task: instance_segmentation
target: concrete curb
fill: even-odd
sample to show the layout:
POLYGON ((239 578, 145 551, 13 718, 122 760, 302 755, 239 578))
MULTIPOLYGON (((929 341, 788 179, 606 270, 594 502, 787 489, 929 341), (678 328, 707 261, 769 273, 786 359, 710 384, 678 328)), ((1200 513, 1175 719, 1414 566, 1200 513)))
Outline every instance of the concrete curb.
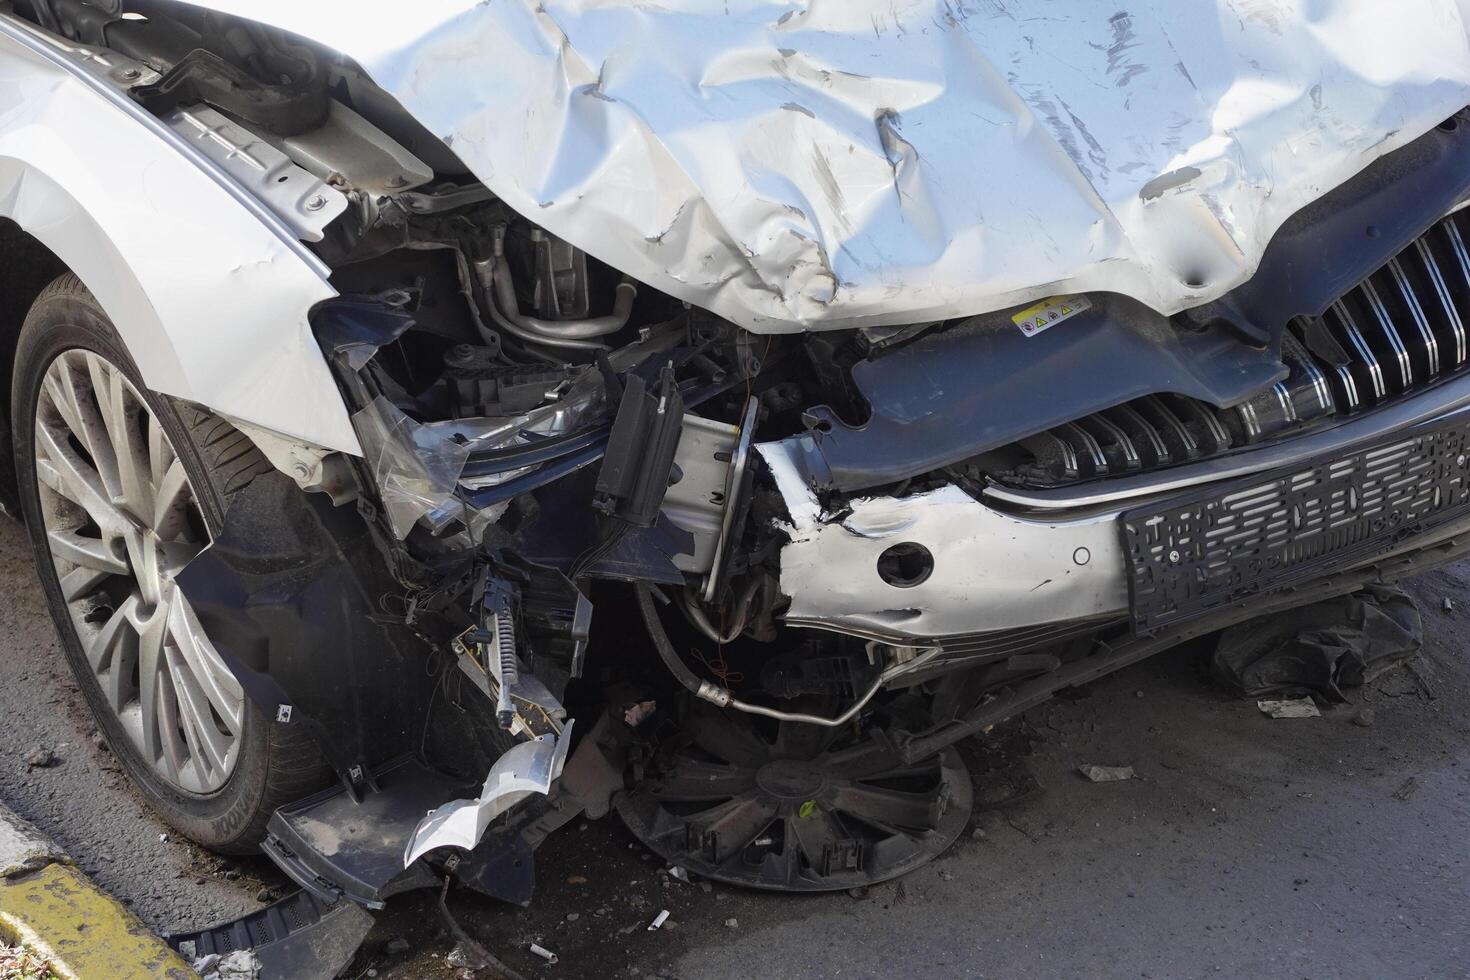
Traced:
POLYGON ((19 815, 0 803, 0 938, 25 944, 47 960, 56 974, 78 980, 109 977, 118 980, 189 980, 198 976, 173 950, 147 929, 135 916, 78 870, 64 852, 19 815))

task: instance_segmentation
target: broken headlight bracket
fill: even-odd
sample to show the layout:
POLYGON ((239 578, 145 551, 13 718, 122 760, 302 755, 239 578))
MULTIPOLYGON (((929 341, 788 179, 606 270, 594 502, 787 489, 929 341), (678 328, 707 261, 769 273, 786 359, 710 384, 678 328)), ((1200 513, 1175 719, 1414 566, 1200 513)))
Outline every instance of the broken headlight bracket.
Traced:
POLYGON ((674 374, 673 364, 669 363, 661 370, 655 391, 650 393, 646 382, 636 374, 628 374, 595 489, 593 507, 608 518, 631 527, 650 527, 655 523, 668 487, 685 408, 674 374))
POLYGON ((488 560, 477 587, 480 622, 462 632, 451 644, 459 668, 495 706, 500 727, 516 735, 527 737, 559 733, 567 715, 554 693, 537 674, 546 674, 557 688, 564 688, 565 678, 580 677, 592 612, 591 602, 560 573, 499 554, 488 560), (519 637, 530 639, 522 649, 519 637))
POLYGON ((659 521, 663 500, 668 490, 681 433, 685 407, 671 360, 661 369, 653 391, 642 377, 633 372, 624 376, 622 394, 593 491, 592 508, 602 516, 596 540, 573 560, 567 577, 574 582, 615 549, 635 529, 650 529, 659 521))

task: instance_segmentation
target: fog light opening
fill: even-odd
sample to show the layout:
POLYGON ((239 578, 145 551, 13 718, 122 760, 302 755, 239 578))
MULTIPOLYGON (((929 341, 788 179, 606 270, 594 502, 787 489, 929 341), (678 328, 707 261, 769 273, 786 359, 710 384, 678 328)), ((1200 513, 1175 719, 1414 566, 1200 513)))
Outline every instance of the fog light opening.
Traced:
POLYGON ((933 557, 930 551, 922 545, 914 542, 904 542, 889 547, 878 557, 877 568, 879 576, 886 584, 899 588, 910 588, 920 585, 929 578, 933 570, 933 557))

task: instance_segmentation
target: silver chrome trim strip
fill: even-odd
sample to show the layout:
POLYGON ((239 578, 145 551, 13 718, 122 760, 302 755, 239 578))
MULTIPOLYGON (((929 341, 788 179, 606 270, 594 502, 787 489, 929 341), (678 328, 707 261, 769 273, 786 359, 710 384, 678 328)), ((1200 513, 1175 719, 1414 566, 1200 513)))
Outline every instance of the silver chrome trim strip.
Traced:
POLYGON ((1401 339, 1384 304, 1370 278, 1364 280, 1359 287, 1366 298, 1384 334, 1393 348, 1399 365, 1403 388, 1407 389, 1412 386, 1414 379, 1408 351, 1401 339))
POLYGON ((1155 460, 1168 459, 1168 449, 1156 427, 1140 413, 1135 409, 1125 403, 1114 407, 1145 435, 1153 451, 1155 460))
MULTIPOLYGON (((1199 415, 1205 422, 1215 440, 1217 446, 1227 446, 1230 442, 1230 437, 1223 424, 1215 414, 1205 409, 1200 405, 1199 410, 1199 415)), ((1191 437, 1189 441, 1192 448, 1197 448, 1198 442, 1191 437)))
POLYGON ((1456 257, 1467 286, 1470 286, 1470 256, 1467 252, 1466 246, 1455 222, 1447 219, 1443 224, 1446 229, 1451 247, 1456 257))
POLYGON ((1447 381, 1412 398, 1399 401, 1335 427, 1264 446, 1163 471, 1050 490, 1020 490, 992 485, 983 489, 985 499, 1042 510, 1070 510, 1123 502, 1290 465, 1300 460, 1347 449, 1470 409, 1470 374, 1447 381))
POLYGON ((1319 405, 1324 412, 1331 411, 1333 406, 1327 381, 1321 370, 1317 366, 1309 356, 1301 362, 1312 381, 1313 388, 1317 395, 1319 405))
POLYGON ((1278 401, 1282 408, 1284 417, 1287 422, 1293 423, 1299 421, 1291 394, 1284 382, 1279 382, 1272 386, 1278 401))
POLYGON ((1140 457, 1132 440, 1122 428, 1110 420, 1102 413, 1098 413, 1090 417, 1090 421, 1106 430, 1123 450, 1126 462, 1130 464, 1141 462, 1140 457))
MULTIPOLYGON (((1182 420, 1157 396, 1148 396, 1145 400, 1150 408, 1175 437, 1179 439, 1184 446, 1187 453, 1194 453, 1198 448, 1198 443, 1182 420)), ((1214 424, 1223 433, 1223 428, 1218 421, 1214 419, 1214 424)), ((1210 414, 1211 419, 1215 418, 1210 414)))
POLYGON ((1348 406, 1349 410, 1355 410, 1360 403, 1355 381, 1348 365, 1338 365, 1337 370, 1339 377, 1343 384, 1349 402, 1348 406))
POLYGON ((1249 441, 1254 441, 1262 433, 1257 420, 1254 406, 1249 402, 1244 402, 1237 407, 1237 411, 1243 423, 1249 441))
POLYGON ((1408 276, 1399 260, 1395 257, 1389 261, 1388 268, 1402 295, 1426 348, 1428 357, 1428 372, 1431 377, 1440 373, 1440 365, 1437 340, 1432 331, 1408 276))
POLYGON ((1454 366, 1458 367, 1466 361, 1466 335, 1463 323, 1451 296, 1446 282, 1431 249, 1427 244, 1427 235, 1415 241, 1416 249, 1426 269, 1455 336, 1456 359, 1454 366))
POLYGON ((1374 389, 1375 398, 1380 400, 1386 397, 1386 388, 1381 366, 1370 348, 1351 314, 1341 300, 1333 302, 1330 309, 1337 316, 1358 354, 1366 363, 1374 389))
POLYGON ((1094 466, 1099 472, 1107 472, 1107 460, 1099 444, 1093 436, 1074 422, 1064 423, 1056 428, 1066 432, 1068 436, 1076 439, 1091 458, 1094 466))

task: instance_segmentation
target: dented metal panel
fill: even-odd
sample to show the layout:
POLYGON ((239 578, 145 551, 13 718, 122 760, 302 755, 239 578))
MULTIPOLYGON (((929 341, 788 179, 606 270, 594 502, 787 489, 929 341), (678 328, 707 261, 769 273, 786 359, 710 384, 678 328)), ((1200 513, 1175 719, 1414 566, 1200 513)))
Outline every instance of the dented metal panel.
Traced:
POLYGON ((206 0, 205 6, 276 24, 349 54, 458 154, 497 195, 550 231, 649 284, 759 331, 900 323, 990 311, 1061 293, 1123 292, 1166 314, 1213 300, 1251 276, 1272 233, 1294 212, 1470 102, 1469 0, 1139 0, 1124 4, 1006 0, 672 0, 657 6, 629 0, 433 0, 407 5, 355 0, 206 0))

